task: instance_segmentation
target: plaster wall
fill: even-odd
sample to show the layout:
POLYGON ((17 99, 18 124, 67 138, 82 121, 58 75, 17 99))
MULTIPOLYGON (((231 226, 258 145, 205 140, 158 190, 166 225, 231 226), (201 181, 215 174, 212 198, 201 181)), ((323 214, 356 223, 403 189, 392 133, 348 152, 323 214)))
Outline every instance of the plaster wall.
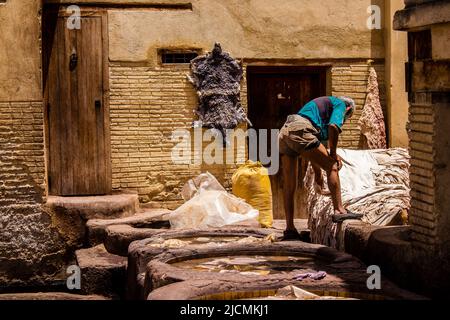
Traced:
POLYGON ((221 42, 232 55, 237 58, 304 59, 376 58, 384 58, 383 30, 368 30, 367 21, 370 15, 367 10, 370 5, 377 4, 384 11, 384 1, 356 0, 337 0, 333 1, 323 0, 288 0, 282 1, 260 0, 230 0, 225 2, 218 0, 192 0, 193 10, 110 10, 109 16, 110 60, 115 61, 143 61, 153 63, 157 62, 157 48, 176 47, 196 47, 200 49, 209 50, 216 41, 221 42))
POLYGON ((404 7, 404 0, 391 0, 386 2, 385 19, 386 19, 385 42, 386 58, 385 62, 387 107, 387 120, 389 147, 408 147, 408 136, 406 126, 408 119, 408 96, 405 87, 405 68, 404 66, 408 59, 407 44, 407 33, 396 31, 392 29, 394 13, 398 10, 404 7))
POLYGON ((41 80, 41 64, 40 41, 41 28, 40 27, 40 0, 9 0, 4 4, 0 4, 0 24, 1 28, 0 37, 0 101, 42 101, 41 80))

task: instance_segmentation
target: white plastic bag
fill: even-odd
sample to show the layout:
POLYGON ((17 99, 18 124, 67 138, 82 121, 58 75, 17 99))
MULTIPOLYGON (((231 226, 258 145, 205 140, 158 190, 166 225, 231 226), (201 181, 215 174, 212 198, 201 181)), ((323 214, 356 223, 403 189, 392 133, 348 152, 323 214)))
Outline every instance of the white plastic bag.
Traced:
POLYGON ((181 192, 183 199, 187 201, 191 200, 194 196, 198 194, 199 190, 206 190, 227 191, 223 187, 211 173, 207 172, 202 174, 201 174, 195 178, 188 181, 184 186, 181 192))
POLYGON ((224 191, 208 190, 200 189, 194 197, 169 215, 169 220, 173 229, 194 228, 218 228, 230 225, 237 224, 249 221, 256 221, 259 216, 259 212, 243 200, 234 196, 224 191))

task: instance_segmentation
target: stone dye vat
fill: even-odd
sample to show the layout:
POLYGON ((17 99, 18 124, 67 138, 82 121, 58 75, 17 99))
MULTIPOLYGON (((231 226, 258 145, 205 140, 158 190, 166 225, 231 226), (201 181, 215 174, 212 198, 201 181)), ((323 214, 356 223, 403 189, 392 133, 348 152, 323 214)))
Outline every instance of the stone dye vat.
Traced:
MULTIPOLYGON (((317 292, 325 291, 338 292, 348 292, 366 294, 374 294, 367 287, 367 279, 371 276, 367 272, 367 268, 356 258, 328 247, 297 242, 281 243, 235 244, 214 248, 204 247, 173 249, 168 250, 154 258, 147 266, 144 292, 147 296, 153 290, 178 282, 198 280, 215 281, 223 281, 242 285, 255 283, 261 281, 266 284, 283 284, 281 288, 288 285, 294 284, 307 273, 317 274, 320 270, 326 272, 326 276, 319 279, 305 278, 298 282, 302 289, 317 292)), ((391 296, 390 292, 405 292, 383 278, 382 283, 382 290, 376 291, 378 295, 391 296)))
POLYGON ((223 301, 232 300, 336 300, 395 300, 399 299, 418 300, 425 299, 422 297, 408 292, 404 290, 393 287, 381 294, 377 291, 368 292, 367 288, 360 291, 350 291, 351 289, 345 286, 339 286, 328 283, 329 288, 325 289, 327 283, 321 284, 321 288, 313 283, 312 284, 299 281, 294 281, 287 279, 277 281, 262 279, 263 280, 244 281, 198 280, 183 281, 159 288, 149 294, 148 300, 219 300, 223 301))
POLYGON ((146 267, 149 262, 155 257, 168 250, 189 247, 205 247, 214 248, 232 245, 237 242, 241 243, 260 242, 258 243, 274 241, 276 237, 281 236, 281 232, 276 230, 262 229, 227 227, 229 228, 199 230, 175 230, 162 233, 148 239, 133 242, 129 247, 128 256, 128 264, 127 297, 130 299, 140 299, 144 298, 143 291, 146 267))

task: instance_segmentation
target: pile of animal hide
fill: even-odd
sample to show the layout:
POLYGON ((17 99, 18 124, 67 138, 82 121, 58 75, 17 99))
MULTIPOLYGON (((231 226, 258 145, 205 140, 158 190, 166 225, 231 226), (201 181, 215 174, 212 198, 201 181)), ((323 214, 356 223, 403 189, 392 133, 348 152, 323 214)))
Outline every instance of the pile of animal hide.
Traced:
POLYGON ((194 127, 202 127, 219 130, 224 138, 226 135, 226 129, 234 129, 240 124, 246 122, 251 125, 241 104, 240 95, 240 84, 243 74, 243 70, 241 65, 227 53, 222 51, 220 44, 216 43, 212 52, 202 56, 198 57, 191 61, 191 69, 192 75, 188 77, 189 81, 193 84, 196 89, 199 100, 199 107, 196 113, 200 120, 194 123, 194 127))
POLYGON ((364 149, 387 149, 386 135, 386 131, 383 112, 381 107, 377 75, 375 70, 372 66, 369 71, 369 75, 367 93, 366 101, 359 122, 361 132, 365 139, 363 146, 364 149))
MULTIPOLYGON (((376 226, 386 226, 398 224, 404 211, 410 209, 409 162, 410 157, 407 150, 399 148, 384 150, 349 150, 339 149, 338 153, 343 159, 343 167, 340 173, 343 203, 346 208, 355 213, 365 214, 363 221, 376 226)), ((339 225, 332 222, 331 216, 334 212, 331 197, 317 193, 314 187, 314 173, 310 165, 304 180, 308 194, 308 201, 309 227, 311 231, 311 238, 314 243, 322 244, 336 248, 340 247, 337 238, 339 225)))

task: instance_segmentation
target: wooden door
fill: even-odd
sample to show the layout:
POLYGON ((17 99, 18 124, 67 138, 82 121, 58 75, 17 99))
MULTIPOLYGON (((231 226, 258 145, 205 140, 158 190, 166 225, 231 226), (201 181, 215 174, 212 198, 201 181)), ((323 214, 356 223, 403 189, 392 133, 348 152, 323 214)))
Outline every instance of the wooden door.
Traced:
MULTIPOLYGON (((326 68, 300 68, 278 67, 249 67, 248 72, 248 81, 249 117, 255 129, 281 129, 289 115, 298 113, 302 106, 311 100, 320 96, 326 95, 326 68)), ((281 178, 281 170, 278 174, 271 177, 273 200, 273 207, 274 217, 278 219, 284 219, 283 188, 283 182, 281 178)), ((299 188, 298 196, 296 200, 296 218, 305 218, 305 200, 299 188)), ((270 151, 270 137, 267 142, 270 151)))
POLYGON ((81 29, 71 29, 67 27, 68 17, 59 14, 52 25, 48 20, 43 30, 48 32, 46 41, 47 59, 45 65, 45 82, 47 106, 49 193, 53 195, 69 196, 84 195, 101 195, 109 193, 111 189, 109 138, 109 113, 106 93, 107 83, 107 72, 105 38, 106 25, 104 16, 96 14, 81 17, 81 29))

